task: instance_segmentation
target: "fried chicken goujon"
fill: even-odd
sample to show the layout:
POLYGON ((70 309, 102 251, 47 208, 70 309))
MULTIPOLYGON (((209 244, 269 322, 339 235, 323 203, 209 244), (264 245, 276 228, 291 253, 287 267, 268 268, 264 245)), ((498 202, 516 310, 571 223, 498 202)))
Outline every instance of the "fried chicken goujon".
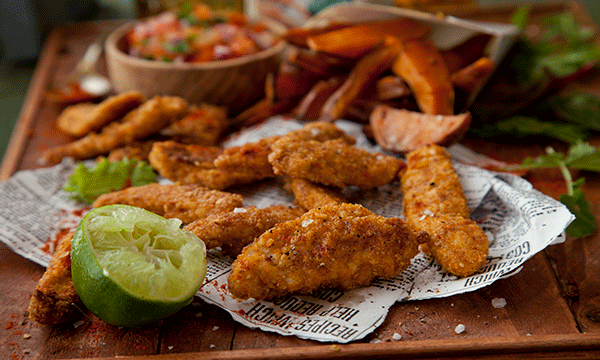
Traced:
POLYGON ((427 233, 427 248, 440 264, 444 270, 458 276, 467 276, 476 272, 485 264, 489 246, 487 237, 483 231, 474 221, 469 219, 469 212, 464 194, 458 176, 455 171, 450 160, 450 156, 444 148, 436 145, 428 145, 407 154, 407 167, 401 177, 404 210, 407 224, 417 230, 427 233))
POLYGON ((403 160, 382 154, 373 154, 348 144, 342 140, 338 139, 321 142, 312 140, 304 141, 283 138, 271 145, 272 151, 267 158, 273 167, 275 174, 285 174, 293 177, 305 179, 321 184, 343 188, 347 186, 357 186, 363 188, 372 188, 384 185, 395 180, 403 164, 403 160))
POLYGON ((229 290, 234 297, 239 298, 271 299, 294 293, 308 294, 320 289, 329 288, 348 290, 369 285, 376 277, 392 277, 402 272, 418 252, 418 242, 416 234, 398 218, 386 218, 374 214, 360 205, 350 204, 343 204, 313 209, 299 218, 277 225, 266 232, 245 248, 233 264, 228 281, 229 290))

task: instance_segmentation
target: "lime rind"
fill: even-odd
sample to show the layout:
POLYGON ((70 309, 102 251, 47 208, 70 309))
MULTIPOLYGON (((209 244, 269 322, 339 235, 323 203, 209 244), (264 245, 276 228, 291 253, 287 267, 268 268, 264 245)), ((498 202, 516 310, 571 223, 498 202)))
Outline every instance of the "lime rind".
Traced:
POLYGON ((206 249, 204 243, 193 234, 180 228, 181 221, 174 219, 167 219, 142 209, 125 205, 110 205, 92 210, 80 223, 74 237, 71 255, 73 280, 76 289, 85 305, 94 313, 109 323, 120 326, 133 326, 155 321, 170 315, 189 303, 200 286, 206 274, 206 249))

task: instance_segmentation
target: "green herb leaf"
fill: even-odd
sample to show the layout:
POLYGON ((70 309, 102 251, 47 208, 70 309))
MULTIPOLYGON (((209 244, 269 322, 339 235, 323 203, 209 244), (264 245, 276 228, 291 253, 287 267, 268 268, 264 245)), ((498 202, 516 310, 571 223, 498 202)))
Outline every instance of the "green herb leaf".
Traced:
POLYGON ((550 107, 554 113, 566 121, 576 124, 586 129, 600 131, 600 99, 596 96, 579 92, 571 92, 567 94, 555 96, 549 99, 549 103, 550 107))
POLYGON ((593 28, 579 25, 572 13, 563 12, 550 16, 544 20, 544 24, 548 27, 542 40, 550 42, 558 40, 565 40, 569 43, 573 44, 577 44, 589 41, 593 38, 595 32, 593 28))
POLYGON ((125 188, 131 186, 139 186, 151 183, 156 182, 156 175, 150 165, 143 161, 131 160, 126 158, 122 161, 116 162, 110 162, 105 158, 93 168, 88 168, 81 162, 77 165, 63 190, 72 193, 71 198, 90 204, 100 195, 125 188))
MULTIPOLYGON (((600 63, 600 50, 597 45, 590 41, 595 33, 593 28, 579 25, 573 15, 568 13, 559 13, 544 20, 543 32, 539 39, 534 41, 523 37, 516 45, 517 53, 511 60, 511 68, 515 70, 516 79, 526 88, 530 87, 542 81, 549 75, 559 78, 568 77, 586 65, 600 63)), ((513 23, 523 29, 527 26, 529 8, 525 7, 517 10, 513 15, 513 23)))
POLYGON ((514 117, 498 121, 494 124, 486 124, 481 128, 477 129, 473 127, 472 132, 482 137, 496 137, 502 135, 511 135, 518 138, 529 136, 545 136, 560 140, 569 143, 575 143, 579 140, 586 139, 589 135, 583 130, 576 125, 558 122, 546 122, 533 117, 519 116, 514 117))
POLYGON ((520 7, 512 14, 511 21, 513 24, 523 30, 526 26, 529 18, 529 14, 531 9, 529 6, 524 6, 520 7))
POLYGON ((173 53, 185 53, 189 52, 189 46, 186 41, 187 40, 182 40, 175 43, 173 44, 168 42, 164 44, 165 49, 170 52, 173 53))
POLYGON ((597 230, 597 226, 593 212, 591 210, 589 202, 585 198, 584 194, 580 187, 583 183, 583 181, 577 181, 573 183, 575 186, 572 194, 562 194, 559 199, 577 218, 567 227, 566 231, 570 236, 578 238, 589 236, 594 234, 597 230))
POLYGON ((580 141, 569 149, 568 155, 565 161, 567 166, 574 169, 590 171, 600 172, 600 148, 596 148, 586 142, 580 141))
POLYGON ((591 210, 589 202, 585 199, 585 195, 581 188, 586 180, 582 177, 573 181, 568 168, 600 172, 600 150, 585 142, 580 141, 570 147, 567 156, 556 152, 551 148, 546 149, 547 155, 536 158, 527 158, 520 165, 507 167, 506 170, 517 170, 543 168, 559 168, 565 179, 565 181, 569 193, 561 195, 559 199, 576 217, 566 230, 569 235, 575 237, 583 237, 591 235, 597 230, 597 226, 593 212, 591 210))

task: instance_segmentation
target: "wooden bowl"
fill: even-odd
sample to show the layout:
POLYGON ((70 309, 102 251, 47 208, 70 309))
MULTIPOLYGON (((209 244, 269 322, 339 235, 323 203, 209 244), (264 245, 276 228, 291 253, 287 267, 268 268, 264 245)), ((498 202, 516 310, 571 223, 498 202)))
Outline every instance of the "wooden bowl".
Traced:
POLYGON ((138 23, 132 22, 119 27, 108 36, 105 45, 108 73, 111 82, 116 92, 138 91, 147 98, 157 95, 170 95, 182 97, 191 103, 206 103, 227 107, 230 114, 235 114, 245 109, 264 96, 264 87, 266 76, 277 71, 281 54, 286 45, 284 41, 280 41, 272 47, 257 53, 238 58, 202 63, 168 63, 134 57, 127 54, 127 43, 124 35, 138 23))

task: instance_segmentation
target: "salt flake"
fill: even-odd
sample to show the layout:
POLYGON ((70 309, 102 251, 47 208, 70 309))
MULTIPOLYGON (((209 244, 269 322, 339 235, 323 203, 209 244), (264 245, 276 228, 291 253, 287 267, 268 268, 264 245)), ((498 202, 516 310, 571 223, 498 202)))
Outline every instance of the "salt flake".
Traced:
POLYGON ((314 221, 313 219, 307 219, 303 220, 301 224, 303 226, 301 227, 306 227, 314 221))
POLYGON ((493 307, 498 309, 499 308, 504 308, 506 305, 507 304, 505 299, 503 298, 495 298, 493 299, 492 300, 492 305, 493 307))

